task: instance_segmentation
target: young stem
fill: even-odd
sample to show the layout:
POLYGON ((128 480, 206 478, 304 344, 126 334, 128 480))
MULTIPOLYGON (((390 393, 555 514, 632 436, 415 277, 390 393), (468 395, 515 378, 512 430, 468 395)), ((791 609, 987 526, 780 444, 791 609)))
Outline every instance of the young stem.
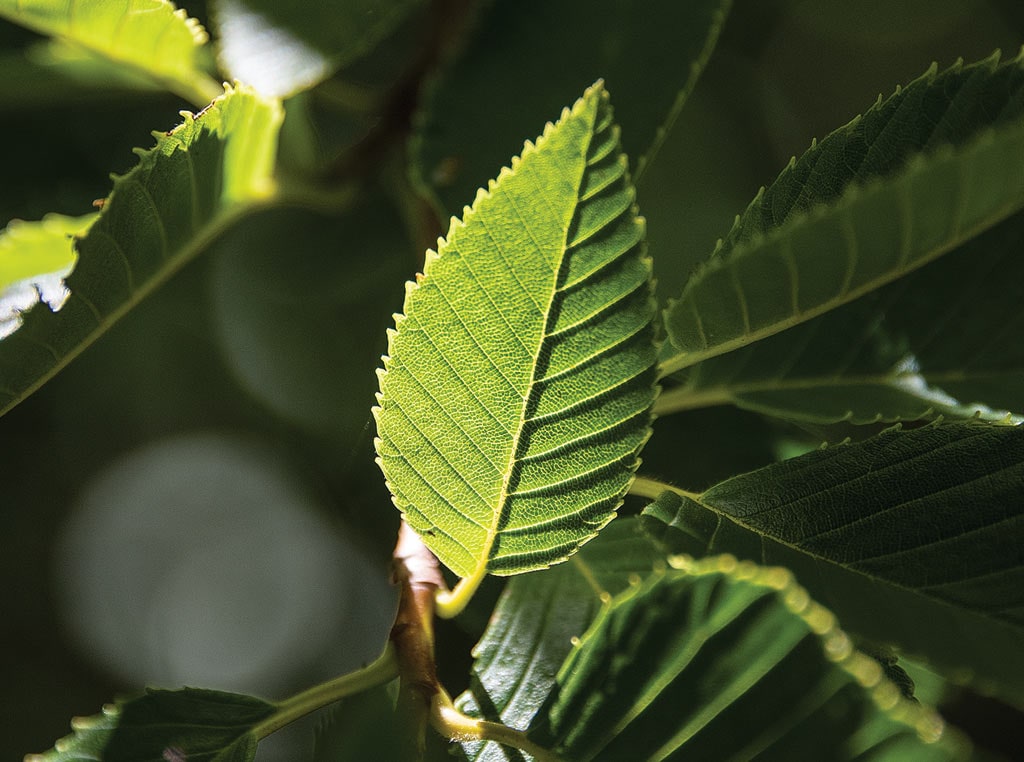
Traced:
POLYGON ((538 762, 560 762, 560 758, 552 752, 529 739, 525 733, 502 724, 469 717, 456 709, 447 693, 442 689, 434 696, 431 706, 431 724, 442 736, 455 741, 491 741, 521 750, 529 754, 538 762))
POLYGON ((389 643, 380 657, 369 665, 357 671, 340 676, 310 688, 280 703, 276 712, 252 729, 257 739, 262 739, 294 721, 314 711, 337 701, 347 696, 362 692, 394 679, 398 674, 398 662, 393 645, 389 643))
POLYGON ((693 500, 699 502, 701 497, 700 493, 691 492, 674 486, 670 484, 647 477, 637 476, 633 481, 628 490, 629 494, 650 499, 657 499, 664 491, 670 491, 682 496, 693 500))

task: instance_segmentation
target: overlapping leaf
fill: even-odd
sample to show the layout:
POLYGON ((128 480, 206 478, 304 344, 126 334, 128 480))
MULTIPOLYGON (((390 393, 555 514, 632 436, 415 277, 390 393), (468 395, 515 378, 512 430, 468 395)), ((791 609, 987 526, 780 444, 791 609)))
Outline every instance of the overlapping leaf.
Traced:
POLYGON ((60 309, 68 294, 62 279, 72 270, 76 259, 72 237, 84 233, 97 215, 74 217, 52 214, 37 222, 12 221, 0 234, 0 339, 17 330, 22 323, 22 313, 39 302, 47 304, 51 310, 60 309))
POLYGON ((201 25, 168 0, 126 0, 118 3, 51 0, 0 0, 0 15, 41 33, 58 37, 81 46, 94 53, 139 70, 163 83, 171 90, 201 106, 216 96, 221 88, 201 70, 198 51, 208 38, 201 25))
MULTIPOLYGON (((566 563, 541 574, 522 575, 511 580, 499 601, 484 636, 474 650, 475 659, 469 688, 456 702, 461 710, 472 716, 503 723, 519 730, 527 729, 553 689, 559 669, 573 647, 612 597, 652 572, 659 563, 664 565, 662 552, 641 531, 636 518, 621 518, 608 525, 597 539, 566 563)), ((472 762, 503 762, 517 759, 497 743, 462 743, 463 751, 472 762)))
POLYGON ((879 663, 855 651, 829 612, 812 601, 785 570, 736 563, 730 556, 698 562, 680 559, 682 570, 656 574, 615 598, 560 670, 557 691, 530 736, 570 759, 614 762, 645 759, 884 760, 948 760, 965 758, 965 750, 953 741, 941 739, 942 723, 936 715, 901 697, 897 687, 883 678, 879 663))
POLYGON ((785 565, 854 632, 922 656, 951 676, 1024 703, 1024 551, 1020 540, 1024 526, 1024 428, 964 423, 936 425, 910 431, 890 430, 865 442, 828 448, 727 480, 693 499, 668 492, 644 511, 647 519, 674 550, 697 554, 727 552, 763 563, 785 565))
POLYGON ((74 734, 58 741, 53 749, 45 753, 26 757, 26 762, 90 762, 97 759, 106 762, 155 762, 161 760, 188 760, 192 762, 251 762, 256 752, 257 736, 254 730, 275 711, 275 706, 251 696, 198 689, 185 689, 179 691, 151 690, 141 697, 104 709, 103 715, 73 720, 74 734))
POLYGON ((1021 58, 1000 65, 994 57, 970 66, 957 65, 937 75, 934 69, 815 145, 756 198, 713 255, 689 281, 680 299, 670 305, 665 318, 674 350, 662 365, 667 374, 760 340, 829 311, 894 280, 948 252, 1024 207, 1024 176, 1017 169, 1024 157, 1024 71, 1021 58))
POLYGON ((497 0, 484 7, 471 40, 429 93, 412 147, 413 170, 422 188, 452 212, 518 147, 523 135, 533 134, 536 125, 558 109, 566 99, 599 76, 605 79, 616 100, 626 153, 640 169, 668 129, 707 62, 731 4, 730 0, 692 0, 687 3, 602 1, 589 3, 583 10, 573 4, 527 0, 497 0))
POLYGON ((422 0, 394 0, 383 4, 375 0, 363 0, 341 4, 325 4, 263 0, 218 0, 213 7, 218 40, 220 61, 229 74, 255 87, 264 95, 286 97, 315 84, 331 74, 333 70, 354 60, 369 50, 421 4, 422 0))
POLYGON ((79 261, 66 282, 70 294, 57 314, 38 307, 24 314, 24 325, 0 342, 0 413, 9 409, 47 380, 141 299, 210 242, 220 229, 273 192, 272 178, 277 132, 283 115, 278 103, 265 100, 246 88, 230 89, 198 116, 187 115, 185 123, 168 133, 156 133, 157 143, 153 149, 139 152, 139 165, 116 180, 100 216, 77 243, 79 261))
POLYGON ((1019 242, 1024 236, 1024 215, 1017 214, 925 268, 838 309, 752 345, 706 361, 675 375, 682 384, 658 398, 658 413, 717 403, 732 403, 751 410, 813 423, 892 421, 935 417, 979 417, 1003 420, 1009 411, 1024 412, 1024 344, 1011 339, 1024 328, 1024 305, 1008 284, 1024 279, 1024 260, 1018 254, 1019 242))
POLYGON ((643 252, 643 233, 606 92, 597 84, 532 146, 481 193, 425 265, 425 274, 408 289, 404 316, 398 316, 381 376, 380 407, 376 409, 379 460, 397 505, 433 552, 458 575, 513 574, 564 560, 611 518, 633 476, 638 452, 649 434, 654 359, 650 265, 643 252))

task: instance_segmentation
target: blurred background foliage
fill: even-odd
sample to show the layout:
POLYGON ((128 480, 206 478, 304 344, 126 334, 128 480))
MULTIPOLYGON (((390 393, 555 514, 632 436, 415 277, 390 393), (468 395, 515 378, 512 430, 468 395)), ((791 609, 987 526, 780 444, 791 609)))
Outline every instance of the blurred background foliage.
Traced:
MULTIPOLYGON (((333 216, 301 209, 277 209, 246 220, 121 322, 57 378, 0 421, 2 612, 0 634, 0 758, 17 759, 67 733, 69 719, 146 685, 201 685, 278 697, 372 659, 383 645, 394 603, 386 566, 398 520, 372 458, 371 406, 386 327, 438 226, 427 205, 400 191, 403 153, 366 140, 382 109, 411 108, 414 90, 402 90, 403 63, 424 54, 415 41, 424 20, 417 14, 318 88, 290 99, 281 153, 284 173, 317 173, 324 184, 353 169, 365 177, 357 203, 333 216)), ((736 0, 715 55, 638 191, 662 295, 673 295, 753 196, 794 155, 936 61, 977 60, 1000 48, 1011 57, 1024 40, 1024 12, 1018 0, 826 0, 736 0)), ((150 130, 171 128, 186 103, 130 80, 72 79, 40 49, 40 37, 0 22, 0 224, 50 213, 81 214, 110 191, 108 175, 134 166, 133 146, 151 146, 150 130)), ((661 420, 648 450, 644 470, 696 489, 851 431, 797 429, 732 409, 714 408, 661 420)), ((954 690, 911 664, 921 688, 984 747, 1012 758, 1024 745, 1021 716, 1000 703, 954 690)), ((453 696, 465 685, 469 653, 500 583, 494 581, 461 624, 443 626, 440 667, 453 696)), ((498 170, 472 178, 456 153, 422 169, 441 198, 468 189, 459 205, 498 170)), ((311 747, 310 735, 301 728, 260 746, 259 760, 294 759, 311 747)), ((448 141, 473 146, 476 127, 451 121, 448 141)), ((535 46, 557 50, 565 28, 538 32, 535 46)), ((203 3, 183 2, 190 14, 209 22, 203 3)), ((621 13, 644 13, 644 3, 620 1, 621 13)), ((477 20, 516 6, 499 0, 477 20)), ((568 105, 588 81, 557 97, 568 105)))

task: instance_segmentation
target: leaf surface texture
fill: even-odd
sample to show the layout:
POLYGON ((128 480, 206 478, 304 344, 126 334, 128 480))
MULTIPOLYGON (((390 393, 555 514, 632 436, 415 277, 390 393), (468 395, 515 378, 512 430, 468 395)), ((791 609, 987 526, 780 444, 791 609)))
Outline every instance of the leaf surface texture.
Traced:
POLYGON ((941 760, 964 759, 964 751, 956 741, 942 739, 942 723, 935 714, 901 697, 896 686, 883 678, 880 664, 856 651, 828 611, 811 601, 786 570, 737 563, 733 557, 718 557, 699 562, 679 558, 680 569, 654 574, 617 596, 586 634, 558 674, 558 690, 531 736, 553 747, 567 759, 601 761, 716 759, 941 760))
POLYGON ((667 492, 644 511, 648 521, 673 550, 698 555, 726 552, 761 563, 784 565, 853 632, 923 657, 956 679, 967 680, 1019 702, 1024 701, 1024 553, 1019 539, 1024 528, 1024 428, 966 423, 934 425, 908 431, 892 429, 864 442, 830 447, 727 480, 701 494, 698 500, 667 492))
POLYGON ((404 316, 398 316, 381 376, 377 448, 380 463, 398 507, 434 553, 458 575, 511 574, 544 567, 565 559, 610 520, 631 480, 639 450, 649 435, 654 355, 650 264, 643 251, 643 233, 606 92, 597 84, 500 175, 453 226, 435 255, 429 253, 424 275, 408 288, 404 316))

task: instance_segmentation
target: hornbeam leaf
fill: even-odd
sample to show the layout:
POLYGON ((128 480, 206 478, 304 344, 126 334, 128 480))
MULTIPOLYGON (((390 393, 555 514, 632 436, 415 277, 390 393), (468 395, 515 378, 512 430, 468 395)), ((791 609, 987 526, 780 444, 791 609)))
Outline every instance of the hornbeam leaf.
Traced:
POLYGON ((772 185, 762 191, 666 312, 666 326, 674 349, 663 361, 663 373, 670 373, 763 339, 829 311, 921 267, 1024 208, 1024 173, 1017 171, 1024 157, 1024 57, 1001 65, 997 55, 971 66, 957 65, 937 75, 935 68, 812 147, 798 160, 793 160, 772 185))
POLYGON ((967 750, 959 739, 943 736, 942 720, 933 712, 903 698, 876 661, 854 650, 831 613, 811 600, 785 569, 758 567, 727 556, 695 562, 685 557, 672 560, 680 569, 656 573, 614 598, 559 671, 557 692, 529 735, 569 760, 615 762, 630 760, 892 760, 950 760, 966 758, 967 750))
POLYGON ((924 658, 951 677, 1024 704, 1024 542, 1024 427, 961 423, 936 425, 909 431, 892 429, 861 443, 840 445, 817 451, 724 481, 695 498, 668 491, 644 511, 645 520, 673 550, 698 555, 726 552, 762 563, 784 565, 854 633, 924 658))
POLYGON ((279 102, 262 99, 247 87, 230 88, 199 115, 185 114, 185 123, 167 133, 156 133, 156 147, 138 152, 140 164, 123 176, 114 178, 114 187, 99 216, 83 237, 77 240, 78 262, 66 282, 70 294, 58 313, 37 307, 22 314, 24 324, 0 342, 0 413, 6 412, 56 373, 132 307, 212 241, 221 230, 273 194, 272 172, 282 111, 279 102))
MULTIPOLYGON (((526 731, 555 686, 557 673, 576 642, 615 595, 664 564, 664 552, 643 533, 636 517, 621 517, 609 525, 568 562, 541 574, 522 575, 511 580, 500 598, 483 637, 474 649, 474 660, 469 689, 458 698, 456 704, 464 713, 526 731)), ((463 742, 463 751, 472 762, 505 762, 509 757, 498 743, 463 742)))
POLYGON ((74 43, 92 52, 138 70, 161 82, 171 90, 201 106, 216 96, 221 88, 201 70, 198 51, 208 38, 202 26, 168 0, 123 0, 119 3, 54 0, 0 0, 0 16, 39 32, 74 43))
POLYGON ((506 575, 544 567, 565 559, 612 518, 638 465, 637 453, 649 435, 656 351, 653 338, 650 263, 644 252, 644 235, 607 94, 599 82, 568 111, 488 186, 428 257, 423 276, 408 286, 404 315, 398 316, 380 377, 377 452, 395 503, 431 550, 457 575, 478 579, 487 573, 506 575))
POLYGON ((255 757, 258 724, 276 712, 275 705, 247 695, 189 688, 175 691, 150 689, 141 697, 104 708, 102 715, 75 719, 72 723, 75 733, 56 742, 54 749, 42 754, 26 756, 26 762, 158 762, 184 760, 191 762, 250 762, 255 757))

